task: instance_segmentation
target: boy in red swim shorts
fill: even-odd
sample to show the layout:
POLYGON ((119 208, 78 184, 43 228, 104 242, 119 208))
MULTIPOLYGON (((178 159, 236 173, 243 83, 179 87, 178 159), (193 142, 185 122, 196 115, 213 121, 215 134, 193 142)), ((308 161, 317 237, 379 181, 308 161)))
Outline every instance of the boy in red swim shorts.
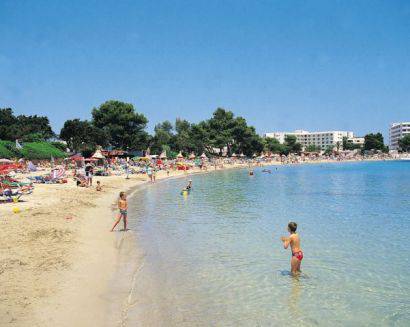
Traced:
POLYGON ((302 250, 300 246, 300 238, 298 234, 296 233, 297 227, 297 223, 291 221, 288 225, 288 231, 291 235, 288 237, 281 237, 281 240, 283 243, 284 248, 287 249, 290 244, 292 253, 291 262, 291 271, 292 275, 297 275, 301 272, 300 268, 302 259, 303 259, 303 254, 302 250))

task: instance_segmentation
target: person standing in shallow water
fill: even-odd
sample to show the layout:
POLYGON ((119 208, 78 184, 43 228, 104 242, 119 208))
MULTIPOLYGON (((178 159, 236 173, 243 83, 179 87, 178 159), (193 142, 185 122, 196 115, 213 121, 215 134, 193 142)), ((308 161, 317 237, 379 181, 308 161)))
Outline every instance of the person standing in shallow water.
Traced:
POLYGON ((114 225, 111 230, 111 233, 117 225, 121 220, 121 218, 123 219, 124 227, 124 231, 127 231, 127 216, 128 204, 125 192, 120 192, 119 200, 118 201, 118 205, 119 213, 116 221, 114 225))
POLYGON ((292 253, 291 260, 291 272, 293 276, 300 274, 301 270, 301 262, 303 258, 303 253, 300 244, 300 238, 297 232, 296 234, 297 227, 297 223, 293 222, 289 222, 288 227, 288 231, 290 234, 289 238, 284 236, 280 238, 283 243, 284 249, 287 249, 290 244, 292 253))

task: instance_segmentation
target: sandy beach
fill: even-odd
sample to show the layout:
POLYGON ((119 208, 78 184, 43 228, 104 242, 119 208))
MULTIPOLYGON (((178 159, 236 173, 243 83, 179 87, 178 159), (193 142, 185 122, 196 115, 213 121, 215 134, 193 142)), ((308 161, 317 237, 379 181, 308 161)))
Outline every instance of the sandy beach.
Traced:
MULTIPOLYGON (((2 286, 0 298, 0 325, 21 326, 106 326, 121 325, 123 306, 127 305, 127 290, 118 289, 118 294, 112 294, 112 278, 125 261, 133 257, 137 268, 139 255, 135 250, 135 246, 129 246, 133 239, 133 231, 109 233, 116 214, 116 200, 120 191, 132 192, 138 187, 148 184, 147 175, 130 175, 129 180, 122 176, 94 177, 94 184, 99 179, 103 186, 103 192, 97 192, 94 188, 78 188, 70 178, 68 184, 37 184, 32 195, 25 198, 26 202, 3 204, 0 208, 1 232, 0 243, 0 282, 2 286), (13 208, 18 208, 21 212, 13 214, 13 208)), ((182 177, 202 171, 195 169, 187 173, 180 171, 171 171, 169 177, 182 177)), ((163 170, 156 175, 158 180, 168 177, 163 170)), ((245 167, 243 165, 225 165, 224 169, 245 167)), ((128 275, 122 278, 131 278, 132 270, 128 275)), ((214 171, 213 167, 208 172, 214 171)))
MULTIPOLYGON (((71 178, 67 184, 37 184, 34 193, 25 198, 26 202, 3 204, 0 208, 1 233, 0 242, 0 282, 2 286, 0 298, 0 325, 20 326, 121 326, 126 318, 127 306, 133 304, 128 302, 129 287, 114 287, 118 282, 111 279, 120 273, 122 277, 121 285, 131 285, 133 276, 139 265, 142 254, 136 250, 133 232, 109 232, 116 213, 116 200, 120 191, 131 193, 137 188, 150 185, 146 175, 130 175, 129 180, 122 176, 96 177, 94 183, 99 179, 103 186, 103 192, 97 192, 94 188, 77 188, 71 178), (20 213, 12 213, 15 207, 20 209, 20 213)), ((180 171, 170 171, 170 178, 183 177, 193 173, 206 173, 195 168, 188 173, 180 171)), ((243 168, 247 165, 225 165, 222 169, 243 168)), ((157 175, 158 180, 168 177, 165 171, 160 171, 157 175)), ((214 172, 213 166, 207 172, 214 172)))

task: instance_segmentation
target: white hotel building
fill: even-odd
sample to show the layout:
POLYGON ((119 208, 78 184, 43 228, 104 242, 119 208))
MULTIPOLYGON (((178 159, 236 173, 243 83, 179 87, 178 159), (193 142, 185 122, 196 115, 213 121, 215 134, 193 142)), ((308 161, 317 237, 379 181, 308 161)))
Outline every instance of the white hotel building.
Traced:
POLYGON ((354 137, 353 132, 347 131, 332 131, 314 132, 310 132, 302 130, 297 130, 293 132, 276 132, 268 133, 264 134, 264 137, 273 138, 277 139, 280 143, 284 143, 286 135, 292 135, 296 136, 298 142, 305 148, 310 145, 314 145, 324 150, 329 147, 337 148, 338 143, 342 150, 343 138, 346 137, 351 142, 358 144, 364 144, 364 138, 354 137))
POLYGON ((410 122, 401 122, 399 123, 394 123, 390 125, 389 137, 390 141, 389 148, 391 150, 398 150, 399 148, 398 141, 407 134, 410 134, 410 122))

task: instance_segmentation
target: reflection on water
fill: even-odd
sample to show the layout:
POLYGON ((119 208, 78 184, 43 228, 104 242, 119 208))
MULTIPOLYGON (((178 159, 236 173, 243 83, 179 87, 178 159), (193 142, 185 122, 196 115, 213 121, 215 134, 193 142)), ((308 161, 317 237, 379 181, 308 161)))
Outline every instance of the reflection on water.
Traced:
POLYGON ((410 164, 397 162, 384 162, 280 167, 271 174, 264 174, 256 168, 254 177, 249 177, 246 170, 221 172, 193 177, 193 191, 187 196, 181 196, 180 191, 187 181, 180 179, 161 182, 138 193, 130 201, 130 223, 145 258, 142 268, 135 277, 134 294, 137 303, 128 313, 128 326, 259 326, 286 325, 303 326, 384 325, 406 326, 409 319, 410 299, 409 260, 407 253, 407 236, 410 231, 408 214, 410 207, 410 164), (298 221, 305 257, 302 263, 303 274, 297 278, 289 276, 290 251, 284 251, 278 238, 286 232, 286 226, 289 220, 298 221))

